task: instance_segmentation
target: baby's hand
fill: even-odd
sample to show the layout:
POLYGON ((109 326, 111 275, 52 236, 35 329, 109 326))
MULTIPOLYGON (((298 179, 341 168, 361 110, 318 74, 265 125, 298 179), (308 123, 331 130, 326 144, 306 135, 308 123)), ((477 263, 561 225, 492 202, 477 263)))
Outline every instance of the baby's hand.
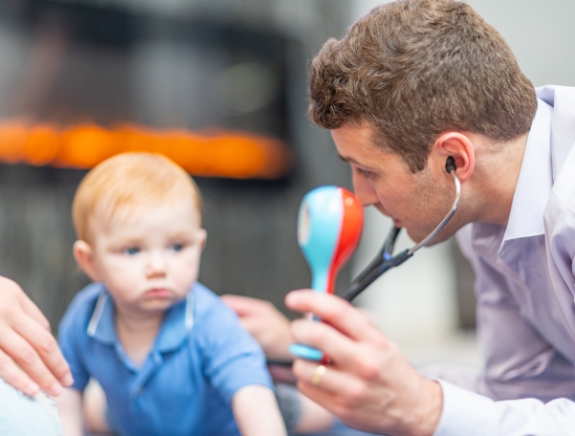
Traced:
POLYGON ((232 409, 239 429, 242 436, 287 436, 287 432, 274 394, 271 389, 260 385, 250 385, 242 388, 234 394, 232 401, 232 409))

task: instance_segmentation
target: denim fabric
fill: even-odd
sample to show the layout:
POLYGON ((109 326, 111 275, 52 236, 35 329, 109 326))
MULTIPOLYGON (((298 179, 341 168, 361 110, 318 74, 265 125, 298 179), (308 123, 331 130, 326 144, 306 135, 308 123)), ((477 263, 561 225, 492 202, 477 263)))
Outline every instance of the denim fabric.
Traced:
POLYGON ((63 434, 60 419, 55 405, 51 399, 42 392, 33 398, 27 396, 8 385, 4 380, 0 379, 0 436, 62 436, 63 434))

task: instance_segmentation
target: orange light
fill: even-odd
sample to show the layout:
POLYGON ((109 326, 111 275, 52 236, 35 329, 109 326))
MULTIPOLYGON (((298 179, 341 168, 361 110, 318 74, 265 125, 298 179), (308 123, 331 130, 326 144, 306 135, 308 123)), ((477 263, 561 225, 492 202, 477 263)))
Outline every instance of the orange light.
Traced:
POLYGON ((293 164, 293 154, 289 146, 280 140, 244 132, 230 131, 217 131, 201 134, 183 130, 158 130, 131 124, 121 125, 113 129, 106 129, 94 124, 83 124, 64 129, 52 124, 34 124, 19 120, 8 120, 0 123, 0 161, 7 163, 23 163, 33 165, 50 165, 60 167, 83 168, 91 168, 111 156, 128 151, 141 151, 164 154, 193 175, 232 178, 254 178, 271 179, 283 177, 289 172, 293 164))

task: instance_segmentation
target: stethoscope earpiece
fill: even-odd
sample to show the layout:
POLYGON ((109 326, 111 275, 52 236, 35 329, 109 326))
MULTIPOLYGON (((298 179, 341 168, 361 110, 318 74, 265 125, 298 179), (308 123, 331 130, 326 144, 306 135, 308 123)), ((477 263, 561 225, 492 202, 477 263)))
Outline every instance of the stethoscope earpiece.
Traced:
POLYGON ((454 158, 451 156, 450 155, 447 159, 446 164, 446 171, 449 173, 456 170, 456 167, 454 158))

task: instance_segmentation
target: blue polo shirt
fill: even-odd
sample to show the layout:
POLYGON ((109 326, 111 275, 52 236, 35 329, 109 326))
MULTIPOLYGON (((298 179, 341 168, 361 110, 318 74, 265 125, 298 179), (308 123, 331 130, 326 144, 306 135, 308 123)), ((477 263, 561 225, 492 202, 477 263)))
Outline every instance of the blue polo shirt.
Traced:
POLYGON ((73 388, 83 391, 91 377, 98 380, 106 394, 110 424, 121 435, 187 435, 239 435, 231 408, 231 399, 238 390, 248 385, 263 385, 272 389, 271 380, 266 368, 264 355, 259 345, 240 325, 237 316, 215 294, 199 283, 194 285, 184 300, 171 307, 167 312, 149 355, 140 367, 136 367, 126 355, 116 333, 113 300, 102 283, 93 283, 81 291, 70 304, 59 327, 59 342, 63 353, 70 366, 74 379, 73 388))

